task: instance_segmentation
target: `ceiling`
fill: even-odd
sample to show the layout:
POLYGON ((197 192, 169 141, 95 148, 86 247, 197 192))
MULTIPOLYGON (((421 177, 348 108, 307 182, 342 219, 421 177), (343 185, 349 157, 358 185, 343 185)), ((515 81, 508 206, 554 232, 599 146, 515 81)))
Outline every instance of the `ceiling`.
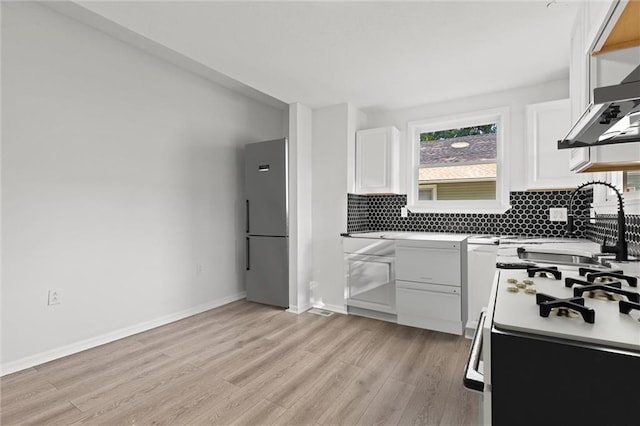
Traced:
POLYGON ((513 1, 330 2, 216 2, 210 1, 188 2, 78 2, 85 8, 214 70, 286 103, 299 102, 313 108, 349 102, 366 112, 403 108, 568 78, 570 33, 576 11, 575 1, 513 1))

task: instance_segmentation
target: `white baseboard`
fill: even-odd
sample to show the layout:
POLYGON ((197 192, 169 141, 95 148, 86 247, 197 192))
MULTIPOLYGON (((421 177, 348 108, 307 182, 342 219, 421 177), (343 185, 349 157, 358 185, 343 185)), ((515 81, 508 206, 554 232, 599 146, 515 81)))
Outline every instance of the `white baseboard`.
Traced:
POLYGON ((331 311, 342 314, 347 314, 347 311, 345 306, 326 304, 323 303, 319 304, 313 304, 313 307, 317 308, 331 311))
POLYGON ((312 308, 312 304, 306 304, 301 307, 295 306, 297 305, 292 305, 285 311, 290 312, 297 314, 300 314, 305 312, 312 308))
POLYGON ((284 310, 287 312, 294 313, 294 314, 298 314, 303 313, 299 310, 298 310, 297 306, 293 305, 290 305, 288 309, 284 310))
POLYGON ((245 292, 241 292, 231 296, 215 300, 190 308, 141 323, 67 345, 6 363, 0 364, 0 376, 2 376, 28 368, 101 345, 145 331, 201 313, 247 297, 245 292))

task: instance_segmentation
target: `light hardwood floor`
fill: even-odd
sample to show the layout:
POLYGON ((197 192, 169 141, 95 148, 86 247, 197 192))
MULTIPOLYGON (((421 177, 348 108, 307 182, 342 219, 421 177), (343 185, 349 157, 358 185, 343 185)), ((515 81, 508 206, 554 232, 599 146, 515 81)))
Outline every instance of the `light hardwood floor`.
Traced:
POLYGON ((470 342, 462 337, 393 324, 366 318, 335 314, 327 318, 309 313, 297 315, 262 305, 239 301, 180 321, 6 376, 1 379, 1 425, 32 424, 47 425, 70 424, 136 425, 155 424, 178 425, 221 424, 370 425, 379 424, 472 425, 478 420, 478 396, 462 388, 462 376, 470 342))

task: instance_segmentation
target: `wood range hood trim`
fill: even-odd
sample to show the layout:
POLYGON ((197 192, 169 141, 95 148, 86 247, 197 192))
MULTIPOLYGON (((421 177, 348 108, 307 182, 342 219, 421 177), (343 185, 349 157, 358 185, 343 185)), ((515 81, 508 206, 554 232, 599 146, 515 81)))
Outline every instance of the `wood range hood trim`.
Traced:
POLYGON ((594 56, 608 52, 636 46, 640 46, 640 0, 629 0, 616 21, 615 18, 615 13, 611 20, 615 20, 615 24, 601 46, 596 46, 592 54, 594 56))
POLYGON ((640 169, 640 161, 619 161, 615 162, 606 162, 592 163, 583 169, 579 171, 579 173, 598 172, 639 171, 640 169))

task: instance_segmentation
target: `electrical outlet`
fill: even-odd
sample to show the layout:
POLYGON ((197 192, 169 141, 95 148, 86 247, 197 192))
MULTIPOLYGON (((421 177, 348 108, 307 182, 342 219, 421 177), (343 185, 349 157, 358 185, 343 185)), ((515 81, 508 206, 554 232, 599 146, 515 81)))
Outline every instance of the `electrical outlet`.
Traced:
POLYGON ((406 207, 402 207, 401 210, 401 217, 405 218, 408 217, 408 209, 406 207))
POLYGON ((49 290, 48 295, 48 305, 54 305, 61 304, 61 294, 60 290, 49 290))
POLYGON ((567 208, 550 208, 549 211, 549 218, 551 222, 567 222, 567 208))

